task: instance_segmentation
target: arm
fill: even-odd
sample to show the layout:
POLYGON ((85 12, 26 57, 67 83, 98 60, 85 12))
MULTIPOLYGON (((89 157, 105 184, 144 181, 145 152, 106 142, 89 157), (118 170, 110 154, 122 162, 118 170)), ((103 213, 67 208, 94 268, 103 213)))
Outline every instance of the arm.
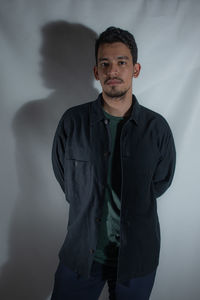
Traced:
POLYGON ((55 176, 61 187, 64 193, 65 193, 64 174, 64 164, 65 152, 65 148, 67 136, 64 126, 64 116, 63 116, 60 121, 56 130, 56 131, 53 142, 52 153, 52 161, 53 169, 55 176))
POLYGON ((157 165, 156 169, 153 176, 153 183, 155 195, 157 197, 159 197, 167 190, 171 183, 174 175, 176 160, 176 153, 174 141, 172 133, 169 127, 167 127, 167 130, 164 135, 160 146, 161 158, 157 165))

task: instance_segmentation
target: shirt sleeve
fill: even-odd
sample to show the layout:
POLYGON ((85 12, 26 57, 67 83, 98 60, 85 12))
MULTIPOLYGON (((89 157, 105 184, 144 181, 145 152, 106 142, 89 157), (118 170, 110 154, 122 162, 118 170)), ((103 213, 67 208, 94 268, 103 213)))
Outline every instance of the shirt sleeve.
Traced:
POLYGON ((160 148, 161 154, 161 158, 159 162, 158 163, 153 176, 153 182, 154 192, 156 197, 160 197, 168 188, 171 184, 174 174, 175 170, 176 158, 176 153, 174 141, 172 133, 169 127, 168 127, 167 131, 166 131, 161 140, 162 140, 160 148))
POLYGON ((67 137, 66 131, 64 127, 64 116, 63 116, 60 121, 57 127, 53 142, 52 151, 52 161, 53 169, 55 176, 61 187, 64 193, 65 193, 64 174, 64 164, 65 152, 65 148, 67 137))

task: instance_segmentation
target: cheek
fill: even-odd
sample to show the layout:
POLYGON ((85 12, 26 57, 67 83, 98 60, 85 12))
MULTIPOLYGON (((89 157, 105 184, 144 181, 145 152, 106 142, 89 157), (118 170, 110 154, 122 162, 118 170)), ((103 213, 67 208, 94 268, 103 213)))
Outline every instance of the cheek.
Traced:
POLYGON ((127 68, 122 68, 120 71, 120 72, 123 76, 130 77, 133 73, 133 71, 131 67, 125 67, 127 68))
POLYGON ((99 78, 100 82, 104 82, 105 78, 106 78, 106 74, 103 73, 103 71, 100 75, 99 73, 99 78))
POLYGON ((125 80, 132 81, 133 77, 133 71, 131 70, 126 70, 125 74, 124 72, 124 77, 127 79, 125 80))

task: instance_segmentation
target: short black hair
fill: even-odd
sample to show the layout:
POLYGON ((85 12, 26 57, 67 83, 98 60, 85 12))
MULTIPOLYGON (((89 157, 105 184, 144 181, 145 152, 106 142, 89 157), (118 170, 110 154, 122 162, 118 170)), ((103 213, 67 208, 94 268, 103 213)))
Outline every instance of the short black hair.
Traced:
POLYGON ((109 27, 103 32, 99 35, 98 39, 96 39, 95 48, 95 53, 96 65, 97 63, 98 50, 100 46, 101 45, 107 43, 121 42, 125 44, 130 50, 132 55, 133 64, 135 64, 137 61, 138 55, 138 51, 137 44, 136 44, 134 36, 129 32, 120 28, 115 27, 111 26, 113 27, 109 27))

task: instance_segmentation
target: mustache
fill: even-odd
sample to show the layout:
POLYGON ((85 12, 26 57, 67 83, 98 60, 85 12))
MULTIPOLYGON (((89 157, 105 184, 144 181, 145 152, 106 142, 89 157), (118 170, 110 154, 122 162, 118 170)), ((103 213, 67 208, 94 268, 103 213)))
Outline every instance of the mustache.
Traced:
POLYGON ((108 82, 110 80, 118 80, 122 82, 124 81, 120 78, 118 77, 111 77, 107 78, 104 82, 104 84, 108 82))

